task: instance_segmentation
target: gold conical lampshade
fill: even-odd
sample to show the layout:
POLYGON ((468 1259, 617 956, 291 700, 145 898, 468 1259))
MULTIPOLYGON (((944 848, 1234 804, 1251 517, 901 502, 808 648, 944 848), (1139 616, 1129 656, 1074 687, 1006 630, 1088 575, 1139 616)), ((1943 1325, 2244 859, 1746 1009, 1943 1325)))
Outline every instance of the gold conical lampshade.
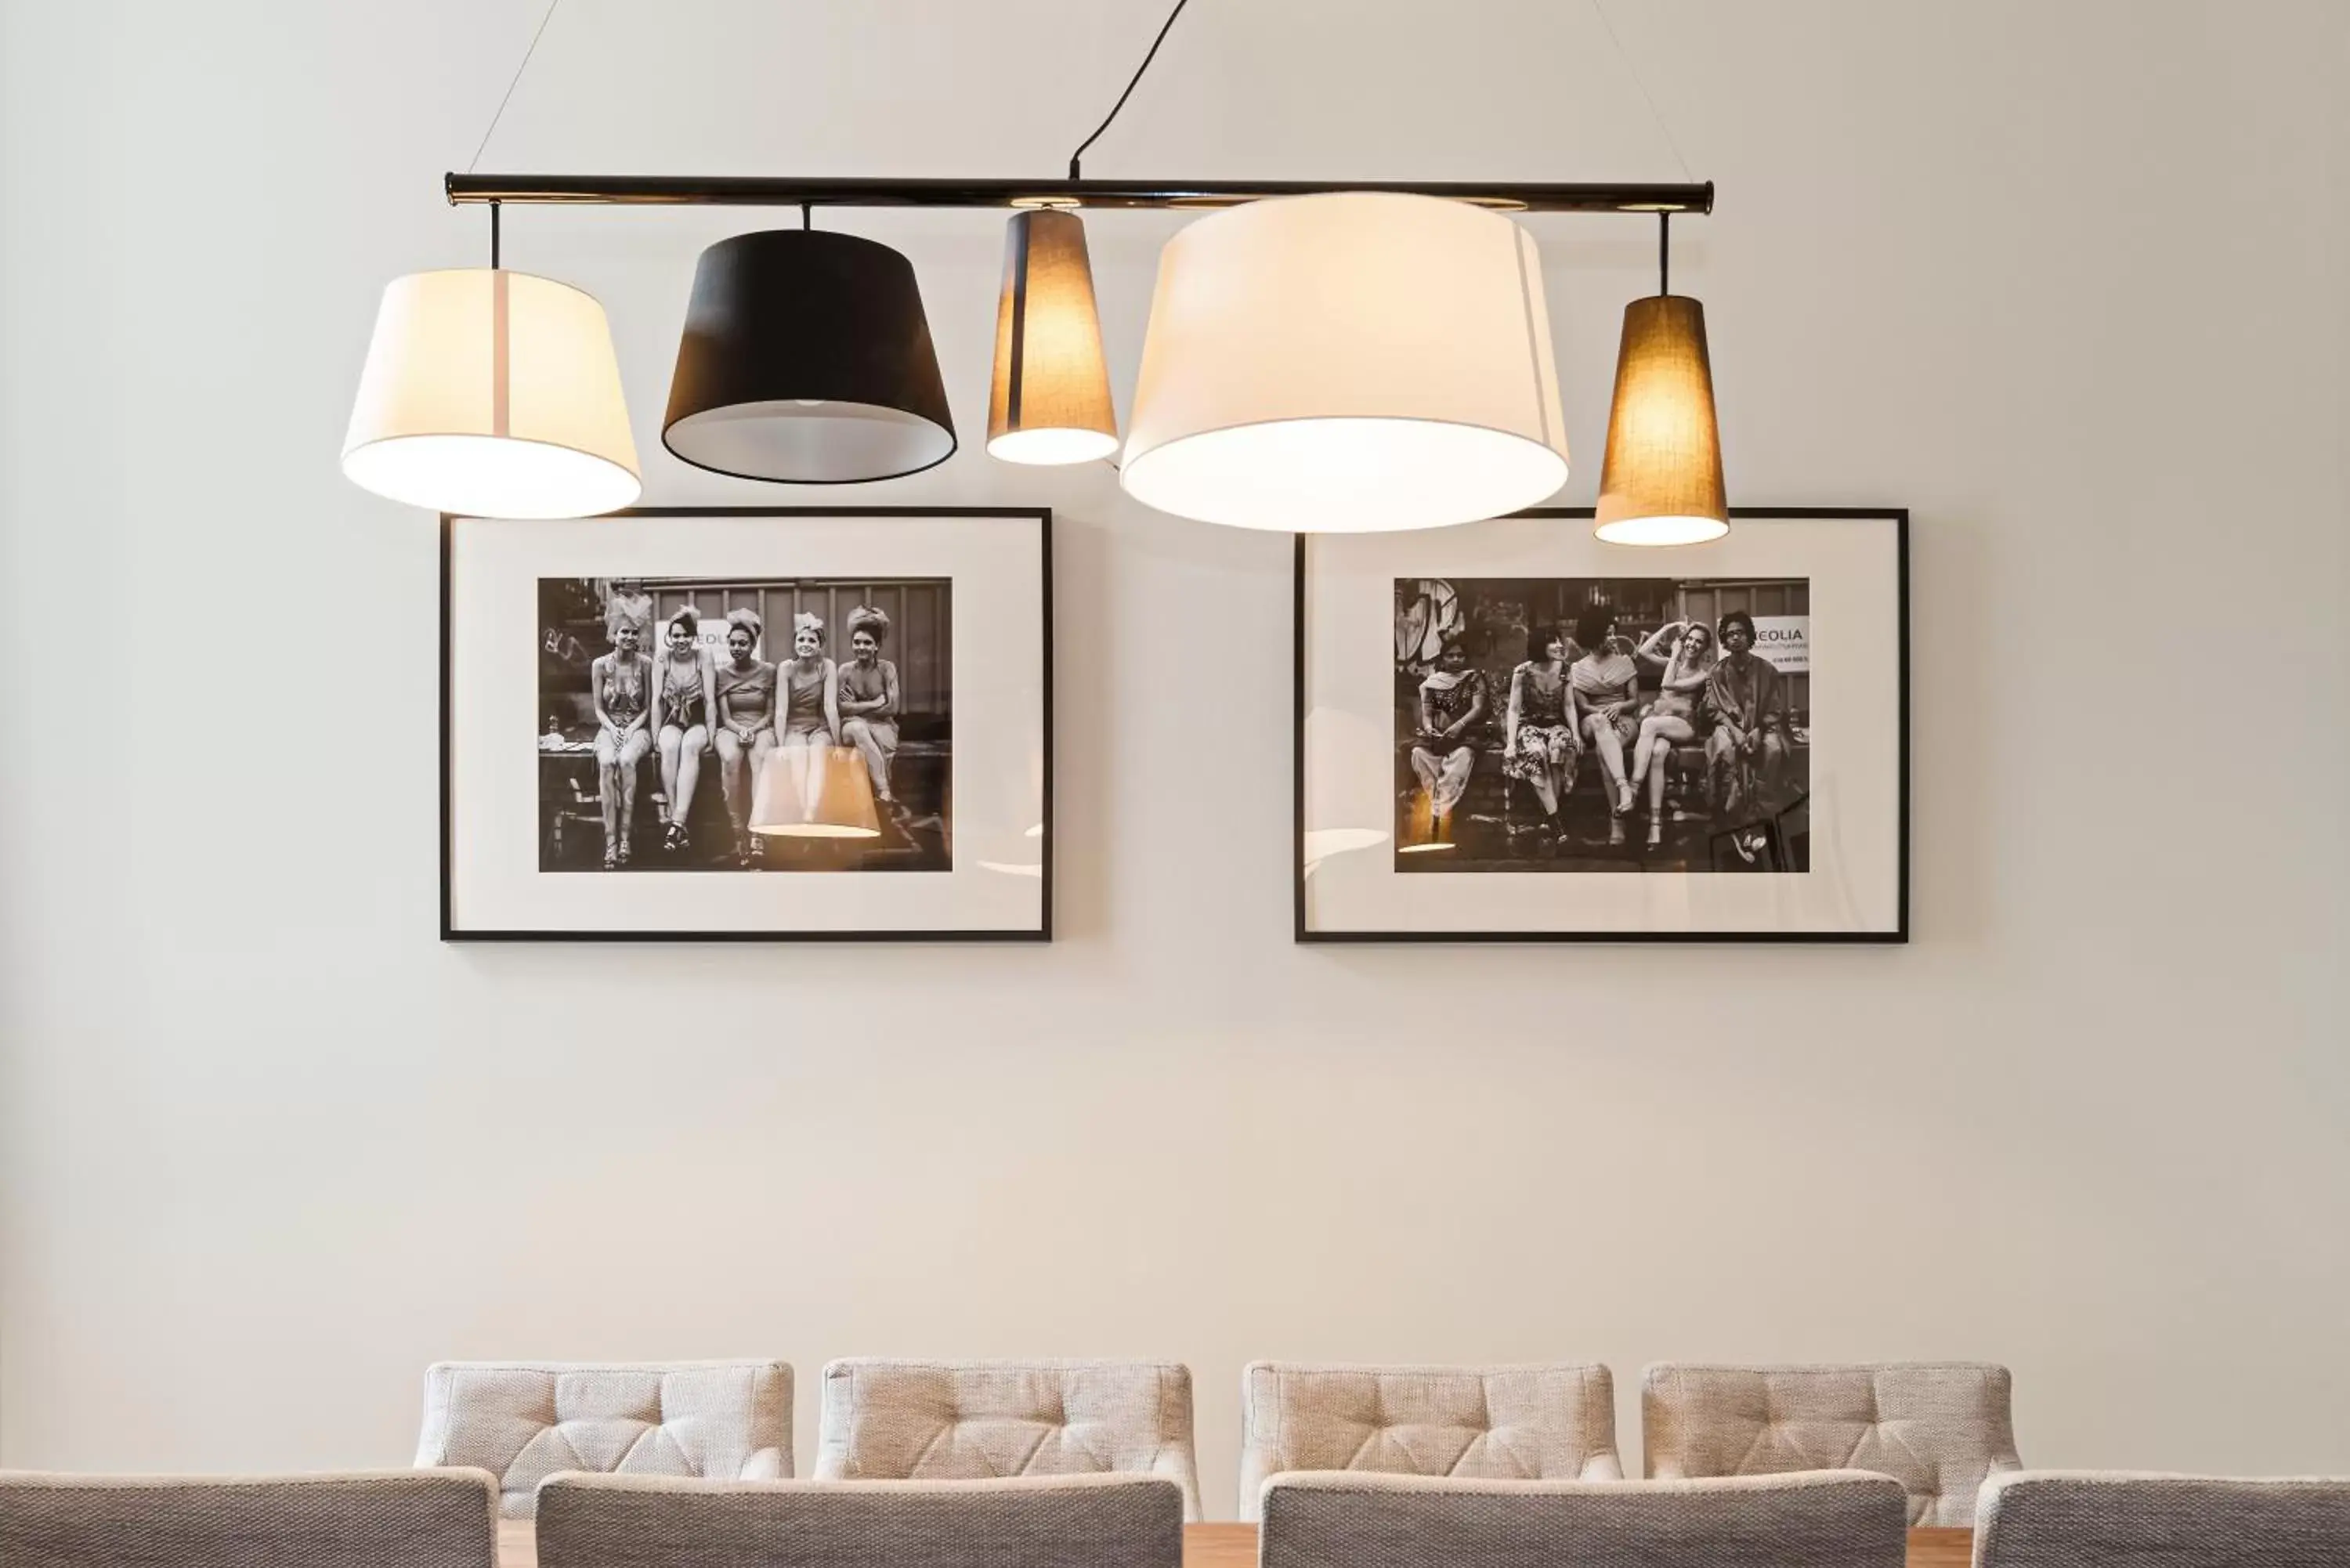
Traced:
POLYGON ((1003 461, 1034 464, 1067 464, 1106 458, 1117 450, 1118 437, 1082 220, 1072 212, 1043 209, 1017 212, 1009 222, 991 392, 988 452, 1003 461))
POLYGON ((1628 545, 1668 545, 1703 543, 1727 534, 1729 525, 1702 305, 1688 296, 1663 295, 1634 300, 1626 313, 1594 531, 1601 540, 1628 545))
POLYGON ((770 752, 756 785, 749 826, 751 832, 777 836, 834 838, 871 838, 879 836, 879 819, 868 774, 862 757, 853 747, 824 746, 810 759, 797 749, 770 752), (806 797, 799 785, 802 763, 808 767, 811 787, 806 797))

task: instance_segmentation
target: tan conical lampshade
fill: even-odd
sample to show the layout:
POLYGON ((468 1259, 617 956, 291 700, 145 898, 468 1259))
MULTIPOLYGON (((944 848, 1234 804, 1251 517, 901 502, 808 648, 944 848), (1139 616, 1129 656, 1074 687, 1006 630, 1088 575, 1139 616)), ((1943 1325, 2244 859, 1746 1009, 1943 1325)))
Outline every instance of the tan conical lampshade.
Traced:
POLYGON ((879 836, 879 818, 868 774, 859 753, 850 746, 820 746, 811 769, 813 799, 803 798, 798 778, 801 753, 779 748, 769 754, 757 783, 748 826, 751 832, 777 836, 835 838, 870 838, 879 836))
POLYGON ((551 279, 504 269, 452 269, 403 275, 385 288, 343 448, 343 472, 359 486, 390 499, 452 514, 521 518, 587 516, 629 505, 640 493, 638 462, 605 312, 592 296, 551 279))
POLYGON ((1692 545, 1720 537, 1730 531, 1702 305, 1688 296, 1661 295, 1635 300, 1626 312, 1596 517, 1596 537, 1613 543, 1650 545, 1692 545))
POLYGON ((1117 431, 1082 220, 1073 212, 1044 209, 1019 212, 1009 220, 991 391, 987 451, 1000 460, 1028 464, 1067 464, 1106 458, 1118 449, 1117 431))

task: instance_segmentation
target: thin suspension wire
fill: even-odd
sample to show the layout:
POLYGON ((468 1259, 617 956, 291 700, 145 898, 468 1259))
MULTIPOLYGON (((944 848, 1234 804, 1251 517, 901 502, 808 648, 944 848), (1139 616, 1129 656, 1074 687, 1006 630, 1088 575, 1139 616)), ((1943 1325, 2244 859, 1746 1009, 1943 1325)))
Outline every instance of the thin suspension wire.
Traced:
POLYGON ((1601 0, 1589 0, 1590 7, 1600 22, 1615 54, 1641 97, 1659 134, 1680 169, 1685 180, 1694 182, 1695 178, 1687 161, 1682 154, 1645 82, 1618 38, 1601 0))
POLYGON ((1151 63, 1176 20, 1187 5, 1189 0, 1177 0, 1146 55, 1107 117, 1070 157, 1068 167, 1070 180, 1080 180, 1080 161, 1083 155, 1109 127, 1123 108, 1151 63))
POLYGON ((550 0, 546 9, 477 147, 476 151, 467 166, 467 173, 473 172, 530 61, 552 17, 562 0, 550 0))

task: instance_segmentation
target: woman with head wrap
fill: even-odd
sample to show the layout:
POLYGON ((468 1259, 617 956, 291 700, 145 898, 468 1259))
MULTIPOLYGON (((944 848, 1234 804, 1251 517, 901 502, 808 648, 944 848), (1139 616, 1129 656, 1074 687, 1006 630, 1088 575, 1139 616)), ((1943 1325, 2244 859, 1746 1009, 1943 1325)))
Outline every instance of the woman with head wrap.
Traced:
POLYGON ((1451 842, 1452 813, 1463 797, 1475 765, 1477 747, 1466 737, 1490 712, 1490 697, 1483 671, 1471 667, 1459 631, 1444 636, 1436 668, 1426 676, 1418 693, 1418 732, 1409 763, 1430 804, 1432 836, 1441 841, 1451 842))
POLYGON ((891 626, 888 615, 879 607, 867 606, 853 609, 847 621, 853 660, 838 669, 838 708, 843 742, 857 749, 864 760, 879 804, 902 823, 908 814, 890 790, 890 769, 899 742, 899 718, 903 706, 897 667, 879 655, 891 626))
POLYGON ((753 608, 739 607, 727 613, 726 645, 732 659, 716 669, 713 738, 720 765, 722 787, 733 832, 738 867, 764 858, 765 840, 747 832, 755 783, 775 743, 776 667, 756 656, 764 628, 762 618, 753 608))
POLYGON ((639 765, 650 744, 648 694, 651 682, 650 661, 639 653, 639 630, 632 620, 621 620, 612 629, 614 650, 593 660, 590 669, 591 701, 598 729, 594 742, 604 834, 603 867, 608 871, 629 860, 639 765))
POLYGON ((778 683, 786 704, 777 737, 777 758, 796 794, 804 818, 820 791, 826 751, 838 743, 839 723, 837 665, 824 655, 825 628, 820 617, 803 611, 794 617, 794 659, 778 668, 778 683))
POLYGON ((653 598, 638 577, 609 580, 605 596, 605 619, 608 639, 617 643, 619 628, 624 624, 633 624, 638 630, 639 649, 650 654, 652 641, 653 598))
POLYGON ((672 854, 688 847, 687 815, 699 780, 702 755, 710 749, 710 719, 714 707, 714 660, 699 644, 699 613, 690 606, 680 609, 665 626, 666 649, 658 663, 659 676, 654 691, 653 725, 657 735, 667 815, 662 847, 672 854))

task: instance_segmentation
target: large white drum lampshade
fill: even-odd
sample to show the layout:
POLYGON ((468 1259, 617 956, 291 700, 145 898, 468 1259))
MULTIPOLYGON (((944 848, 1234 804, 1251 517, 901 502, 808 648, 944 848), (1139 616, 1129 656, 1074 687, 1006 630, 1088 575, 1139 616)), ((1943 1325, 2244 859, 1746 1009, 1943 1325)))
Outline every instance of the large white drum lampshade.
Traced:
POLYGON ((1122 489, 1154 508, 1213 523, 1284 531, 1373 532, 1461 524, 1513 512, 1549 498, 1568 477, 1567 450, 1537 248, 1520 226, 1494 212, 1438 198, 1380 192, 1339 192, 1258 201, 1193 222, 1163 248, 1121 473, 1122 489))
POLYGON ((587 516, 629 505, 641 493, 638 462, 605 312, 592 296, 551 279, 500 269, 452 269, 408 275, 386 287, 343 448, 343 471, 356 484, 393 500, 449 513, 515 518, 587 516))

